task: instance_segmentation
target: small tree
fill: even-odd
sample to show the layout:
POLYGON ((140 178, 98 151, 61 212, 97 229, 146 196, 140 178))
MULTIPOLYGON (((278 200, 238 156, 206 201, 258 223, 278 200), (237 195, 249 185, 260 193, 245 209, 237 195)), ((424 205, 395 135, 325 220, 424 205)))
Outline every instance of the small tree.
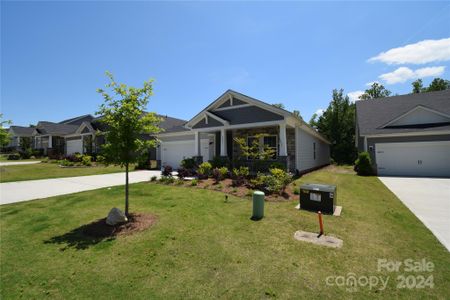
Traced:
POLYGON ((241 157, 245 159, 254 160, 267 160, 272 158, 276 153, 275 149, 271 148, 267 145, 260 145, 259 141, 261 137, 267 136, 267 134, 259 134, 255 135, 251 143, 248 145, 246 139, 239 137, 233 139, 238 145, 241 151, 241 157))
POLYGON ((412 83, 413 88, 412 92, 415 93, 420 93, 424 91, 422 79, 418 79, 413 82, 412 83))
POLYGON ((3 114, 0 114, 0 147, 3 148, 7 146, 9 144, 11 137, 9 133, 3 126, 9 124, 11 124, 11 121, 7 120, 3 120, 3 114))
POLYGON ((144 110, 147 106, 149 99, 152 95, 152 89, 153 80, 146 81, 142 88, 130 87, 124 84, 116 83, 112 74, 108 72, 106 74, 111 81, 106 86, 106 90, 98 89, 97 92, 101 94, 104 99, 104 103, 100 107, 97 113, 103 116, 101 120, 106 127, 105 139, 105 143, 102 147, 103 154, 107 163, 119 165, 125 168, 126 175, 125 192, 125 214, 129 216, 129 166, 137 161, 140 153, 150 147, 155 147, 157 143, 156 139, 145 140, 143 136, 145 134, 153 135, 160 132, 159 123, 162 120, 153 113, 146 113, 144 110))

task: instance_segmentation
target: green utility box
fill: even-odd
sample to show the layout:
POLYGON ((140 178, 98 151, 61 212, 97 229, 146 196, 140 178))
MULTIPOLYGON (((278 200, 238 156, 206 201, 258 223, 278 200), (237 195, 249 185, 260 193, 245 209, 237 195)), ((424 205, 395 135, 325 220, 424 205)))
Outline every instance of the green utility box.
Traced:
POLYGON ((316 184, 308 184, 300 185, 300 208, 303 209, 315 211, 320 211, 326 214, 333 214, 336 207, 336 200, 337 198, 336 191, 337 193, 336 186, 332 185, 316 184))
POLYGON ((259 191, 255 191, 253 194, 253 214, 251 219, 254 220, 259 220, 263 218, 264 216, 264 207, 265 195, 263 192, 259 191))

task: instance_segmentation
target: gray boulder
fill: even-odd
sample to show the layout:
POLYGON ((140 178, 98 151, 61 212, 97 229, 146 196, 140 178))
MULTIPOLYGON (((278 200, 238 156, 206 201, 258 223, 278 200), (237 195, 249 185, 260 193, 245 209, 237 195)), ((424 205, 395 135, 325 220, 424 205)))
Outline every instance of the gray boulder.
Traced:
POLYGON ((109 225, 114 226, 114 225, 127 222, 128 220, 126 216, 120 209, 116 208, 112 208, 109 213, 106 219, 106 223, 109 225))

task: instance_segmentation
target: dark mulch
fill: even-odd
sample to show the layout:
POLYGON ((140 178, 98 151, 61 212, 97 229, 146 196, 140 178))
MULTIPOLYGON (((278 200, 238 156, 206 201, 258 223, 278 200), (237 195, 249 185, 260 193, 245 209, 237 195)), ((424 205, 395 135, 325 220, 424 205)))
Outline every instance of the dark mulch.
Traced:
POLYGON ((131 213, 128 218, 130 220, 126 223, 120 224, 113 226, 106 224, 106 218, 100 219, 84 226, 83 231, 84 234, 93 237, 98 238, 102 238, 115 236, 120 235, 130 235, 136 232, 142 231, 152 226, 157 220, 156 216, 151 214, 135 213, 131 213))
POLYGON ((60 251, 64 251, 69 248, 74 248, 78 250, 83 250, 102 242, 108 242, 117 238, 115 237, 130 235, 147 229, 156 223, 157 219, 157 216, 151 214, 133 213, 129 217, 129 221, 123 224, 119 224, 115 226, 106 225, 106 218, 100 219, 73 229, 70 231, 61 235, 52 237, 44 242, 46 244, 60 244, 65 245, 59 249, 60 251))

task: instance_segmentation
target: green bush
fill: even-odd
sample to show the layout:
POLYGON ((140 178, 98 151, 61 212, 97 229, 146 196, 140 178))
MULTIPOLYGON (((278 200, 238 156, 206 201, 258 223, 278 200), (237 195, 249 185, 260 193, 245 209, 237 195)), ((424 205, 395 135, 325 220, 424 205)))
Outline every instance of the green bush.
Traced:
POLYGON ((228 172, 228 168, 224 167, 220 167, 222 168, 214 168, 212 172, 212 175, 216 182, 218 182, 224 179, 228 176, 229 170, 228 172))
POLYGON ((300 188, 296 187, 293 192, 294 192, 295 195, 299 195, 300 193, 299 189, 300 188))
POLYGON ((60 160, 59 162, 61 166, 70 167, 70 166, 74 166, 75 164, 75 163, 70 161, 66 159, 62 159, 64 160, 60 160))
POLYGON ((11 153, 13 154, 9 154, 7 158, 7 160, 18 160, 20 159, 20 155, 17 153, 11 153))
POLYGON ((216 168, 227 167, 227 169, 230 165, 230 161, 228 157, 215 156, 210 162, 211 162, 213 168, 216 168))
POLYGON ((232 172, 233 178, 233 184, 234 186, 238 186, 244 184, 249 176, 249 169, 250 168, 241 166, 242 167, 236 168, 234 168, 232 172))
POLYGON ((83 155, 82 157, 82 161, 81 161, 84 166, 91 166, 92 164, 92 157, 89 155, 83 155))
POLYGON ((97 155, 96 158, 96 163, 99 164, 104 164, 106 163, 105 158, 103 155, 97 155))
POLYGON ((374 174, 373 173, 372 165, 370 155, 368 152, 362 152, 358 154, 358 158, 355 162, 355 166, 354 168, 358 175, 362 176, 366 176, 374 174))
POLYGON ((197 179, 193 179, 191 182, 191 186, 197 186, 198 184, 198 180, 197 179))
POLYGON ((269 169, 269 170, 272 169, 280 169, 286 171, 286 166, 283 164, 279 162, 274 162, 270 164, 269 169))
POLYGON ((282 194, 287 186, 292 180, 292 176, 291 176, 283 170, 278 168, 270 169, 270 174, 266 175, 258 172, 257 178, 251 181, 252 185, 256 188, 261 189, 269 193, 282 194))
POLYGON ((21 160, 22 159, 29 159, 33 154, 33 150, 31 148, 27 148, 23 150, 20 153, 21 160))
POLYGON ((202 162, 204 163, 200 164, 198 169, 197 172, 200 178, 208 178, 211 174, 212 170, 212 166, 211 163, 207 162, 202 162))
POLYGON ((158 181, 157 180, 157 176, 152 176, 150 180, 152 182, 158 181))
POLYGON ((173 184, 175 182, 175 178, 172 176, 161 176, 160 181, 161 183, 166 184, 173 184))
POLYGON ((181 166, 186 169, 195 169, 197 167, 196 160, 193 158, 186 158, 181 161, 181 166))

